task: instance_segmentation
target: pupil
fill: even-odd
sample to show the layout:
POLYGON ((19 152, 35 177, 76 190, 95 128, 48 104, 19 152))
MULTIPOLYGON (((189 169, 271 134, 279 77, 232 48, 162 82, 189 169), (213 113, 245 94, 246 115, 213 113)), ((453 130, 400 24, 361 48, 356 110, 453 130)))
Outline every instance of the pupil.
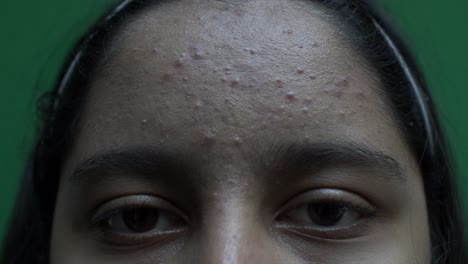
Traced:
POLYGON ((138 233, 142 233, 150 231, 157 224, 159 216, 157 209, 147 208, 133 208, 131 209, 127 209, 122 213, 122 217, 125 224, 131 231, 138 233))
POLYGON ((315 204, 309 205, 308 212, 309 216, 313 222, 321 226, 329 227, 335 225, 340 221, 347 209, 345 207, 334 204, 329 203, 327 204, 315 204))

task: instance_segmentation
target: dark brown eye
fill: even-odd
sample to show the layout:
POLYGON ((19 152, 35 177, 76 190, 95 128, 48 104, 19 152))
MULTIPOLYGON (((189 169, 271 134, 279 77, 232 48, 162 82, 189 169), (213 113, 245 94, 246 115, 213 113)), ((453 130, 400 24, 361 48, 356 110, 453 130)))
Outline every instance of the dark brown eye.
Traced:
POLYGON ((102 229, 117 233, 132 233, 136 234, 140 233, 159 232, 168 230, 182 226, 184 224, 184 220, 173 213, 166 210, 149 207, 136 207, 132 208, 126 208, 116 209, 106 216, 103 217, 101 223, 99 224, 102 229))
POLYGON ((125 225, 126 229, 136 233, 142 233, 147 232, 153 229, 158 223, 159 217, 159 213, 157 209, 149 208, 132 208, 128 209, 124 209, 120 215, 116 215, 118 219, 114 219, 115 217, 109 219, 109 226, 112 226, 114 224, 113 222, 119 223, 121 221, 125 225))
POLYGON ((346 216, 352 220, 354 220, 360 216, 357 213, 349 212, 348 208, 342 205, 331 202, 326 203, 314 203, 307 206, 308 215, 310 219, 310 221, 314 223, 319 226, 327 227, 331 227, 339 223, 346 216))

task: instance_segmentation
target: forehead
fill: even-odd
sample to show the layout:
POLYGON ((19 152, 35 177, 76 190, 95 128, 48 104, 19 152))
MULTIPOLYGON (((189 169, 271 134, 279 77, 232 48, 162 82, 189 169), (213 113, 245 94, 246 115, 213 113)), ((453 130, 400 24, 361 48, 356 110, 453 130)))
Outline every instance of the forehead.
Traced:
POLYGON ((399 132, 391 118, 384 99, 380 94, 377 75, 346 38, 346 33, 326 21, 326 14, 316 5, 299 1, 249 1, 245 2, 211 1, 176 1, 161 4, 146 11, 124 26, 113 42, 92 83, 78 138, 77 153, 84 155, 122 145, 149 144, 179 145, 196 149, 204 148, 219 157, 231 155, 237 149, 247 149, 250 143, 269 144, 271 140, 351 141, 367 143, 389 153, 402 153, 405 148, 399 137, 399 132))

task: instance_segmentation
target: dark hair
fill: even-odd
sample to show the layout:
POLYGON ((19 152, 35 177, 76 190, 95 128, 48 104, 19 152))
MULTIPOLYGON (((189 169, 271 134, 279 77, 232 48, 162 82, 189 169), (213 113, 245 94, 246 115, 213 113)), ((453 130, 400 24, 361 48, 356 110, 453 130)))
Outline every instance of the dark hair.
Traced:
MULTIPOLYGON (((418 158, 423 176, 429 219, 432 250, 432 263, 459 264, 468 262, 463 260, 463 232, 458 194, 454 184, 456 177, 452 169, 450 153, 422 75, 407 48, 388 23, 372 6, 362 1, 328 0, 312 0, 338 15, 330 21, 338 26, 346 25, 348 31, 353 31, 358 34, 348 34, 363 56, 379 71, 384 93, 393 110, 393 117, 397 121, 414 156, 418 158)), ((54 90, 47 95, 46 104, 42 104, 42 126, 26 169, 15 209, 3 248, 1 263, 48 263, 51 230, 61 167, 70 147, 87 93, 87 88, 106 49, 122 25, 141 10, 160 1, 137 0, 127 0, 120 3, 106 15, 86 34, 71 54, 58 81, 54 90)))

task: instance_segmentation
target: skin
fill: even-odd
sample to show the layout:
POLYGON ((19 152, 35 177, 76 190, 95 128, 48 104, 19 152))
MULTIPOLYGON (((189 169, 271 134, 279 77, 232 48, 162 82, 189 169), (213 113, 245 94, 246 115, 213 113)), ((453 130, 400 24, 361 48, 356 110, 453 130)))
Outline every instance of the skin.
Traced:
POLYGON ((114 39, 93 80, 76 137, 62 172, 54 219, 51 246, 51 263, 341 263, 430 263, 429 230, 422 179, 417 160, 411 153, 390 113, 390 107, 380 91, 382 86, 377 74, 346 39, 347 31, 331 24, 325 17, 331 15, 315 3, 303 1, 260 0, 242 2, 185 0, 164 3, 146 10, 125 26, 114 39), (122 219, 119 209, 124 206, 160 209, 158 226, 147 232, 132 232, 115 223, 122 219), (352 204, 344 222, 326 228, 311 220, 306 209, 308 205, 324 203, 331 200, 352 204), (105 212, 117 210, 110 225, 105 212), (373 214, 356 213, 355 206, 362 207, 373 214))

